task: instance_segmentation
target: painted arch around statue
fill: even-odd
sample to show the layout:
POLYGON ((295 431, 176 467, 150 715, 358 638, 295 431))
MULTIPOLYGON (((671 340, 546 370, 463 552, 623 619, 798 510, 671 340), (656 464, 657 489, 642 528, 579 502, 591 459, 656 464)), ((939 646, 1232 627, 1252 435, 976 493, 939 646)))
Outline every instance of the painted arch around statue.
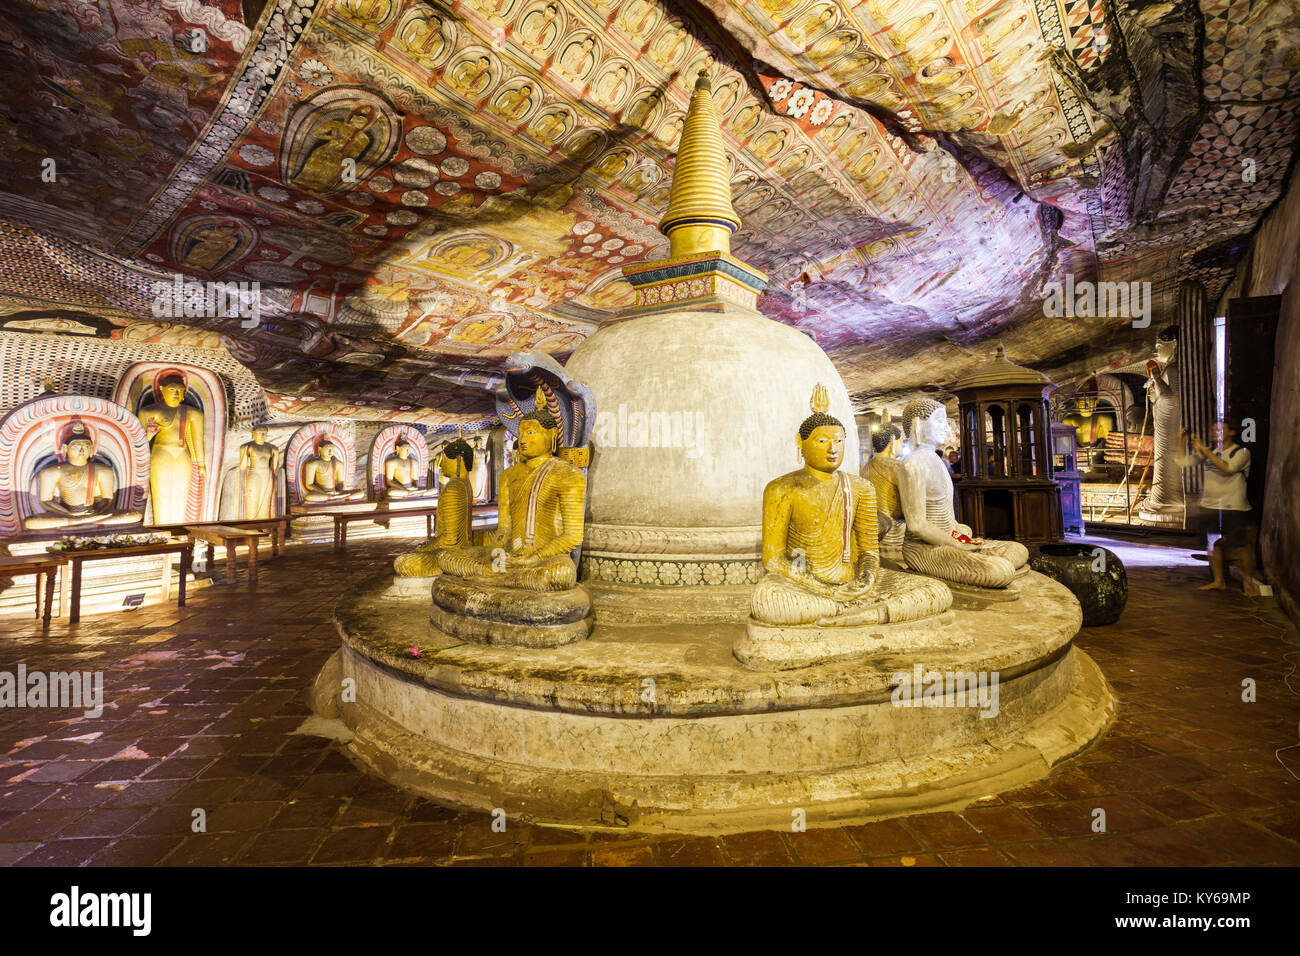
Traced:
POLYGON ((421 429, 411 424, 401 423, 386 426, 378 431, 371 443, 368 462, 368 486, 373 500, 381 500, 384 496, 384 461, 394 453, 399 440, 404 440, 412 450, 412 458, 418 486, 426 494, 432 495, 436 492, 428 487, 428 476, 430 464, 430 455, 427 441, 421 429))
POLYGON ((10 538, 22 534, 25 520, 40 512, 36 482, 38 471, 59 459, 58 434, 76 418, 85 423, 96 444, 94 462, 112 469, 117 488, 113 511, 144 511, 150 461, 148 439, 140 422, 128 408, 105 399, 78 395, 45 395, 16 406, 0 420, 0 538, 10 538))
POLYGON ((348 490, 353 489, 356 475, 356 455, 354 438, 350 430, 339 423, 328 421, 315 421, 303 425, 294 432, 285 448, 285 471, 288 491, 287 500, 290 505, 302 504, 302 471, 306 462, 317 454, 317 450, 323 442, 328 441, 338 449, 348 490))
POLYGON ((199 476, 193 468, 186 509, 186 521, 216 521, 219 517, 221 467, 223 462, 228 413, 226 389, 220 376, 209 369, 166 362, 136 362, 124 371, 115 389, 114 400, 137 416, 147 406, 161 401, 159 385, 171 373, 179 374, 185 383, 186 391, 182 406, 196 409, 204 415, 203 433, 205 477, 199 476))

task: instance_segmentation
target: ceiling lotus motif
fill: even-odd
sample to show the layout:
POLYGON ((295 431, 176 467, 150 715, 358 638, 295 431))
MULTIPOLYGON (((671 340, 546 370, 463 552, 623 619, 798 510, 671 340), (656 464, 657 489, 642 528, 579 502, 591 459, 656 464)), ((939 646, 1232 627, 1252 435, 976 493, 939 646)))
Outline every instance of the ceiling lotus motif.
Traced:
POLYGON ((743 221, 732 251, 772 276, 759 308, 815 337, 862 398, 943 384, 983 359, 997 336, 1023 362, 1060 369, 1084 351, 1112 360, 1145 347, 1126 317, 1048 318, 1042 288, 1070 272, 1077 278, 1153 282, 1157 313, 1171 309, 1178 280, 1197 277, 1216 296, 1261 212, 1276 199, 1292 156, 1300 94, 1300 29, 1287 4, 1026 0, 748 0, 457 0, 274 0, 247 23, 239 0, 29 0, 0 10, 7 119, 0 152, 0 294, 85 309, 121 327, 156 322, 153 286, 178 272, 198 280, 259 282, 264 294, 258 327, 218 317, 172 319, 214 332, 268 389, 272 407, 288 415, 392 416, 441 424, 487 417, 502 361, 512 351, 535 347, 562 357, 633 298, 620 269, 666 255, 656 223, 666 207, 675 150, 696 73, 709 71, 728 149, 735 206, 743 221))

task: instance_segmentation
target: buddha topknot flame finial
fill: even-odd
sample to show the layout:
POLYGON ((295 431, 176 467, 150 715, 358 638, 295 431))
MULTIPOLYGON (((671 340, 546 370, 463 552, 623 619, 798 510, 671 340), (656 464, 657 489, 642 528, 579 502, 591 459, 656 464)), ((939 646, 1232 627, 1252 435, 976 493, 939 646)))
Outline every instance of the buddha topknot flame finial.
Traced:
POLYGON ((818 382, 813 391, 810 400, 810 408, 814 413, 825 414, 829 409, 830 405, 828 392, 824 384, 818 382))

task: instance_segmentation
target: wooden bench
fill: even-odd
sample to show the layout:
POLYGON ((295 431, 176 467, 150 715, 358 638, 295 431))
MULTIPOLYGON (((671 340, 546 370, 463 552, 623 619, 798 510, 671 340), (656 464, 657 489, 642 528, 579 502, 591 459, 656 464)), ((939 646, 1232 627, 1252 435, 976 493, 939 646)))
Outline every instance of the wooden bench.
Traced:
POLYGON ((334 524, 334 551, 339 552, 346 550, 347 526, 350 522, 360 520, 385 523, 395 517, 425 517, 427 537, 433 537, 433 518, 437 511, 437 505, 400 509, 388 509, 363 512, 332 513, 334 524))
POLYGON ((190 536, 197 542, 206 543, 206 560, 211 565, 215 546, 224 547, 226 555, 226 583, 235 584, 237 575, 236 556, 237 548, 242 545, 248 548, 248 584, 256 584, 258 579, 257 560, 260 541, 268 535, 264 532, 254 529, 228 525, 203 523, 187 526, 190 536))
MULTIPOLYGON (((88 561, 108 560, 149 555, 168 555, 178 552, 181 556, 178 595, 178 607, 184 607, 186 602, 186 579, 191 570, 193 542, 187 537, 162 543, 126 547, 62 551, 53 553, 65 560, 71 566, 71 574, 64 576, 65 585, 70 583, 69 623, 76 624, 80 619, 80 595, 83 564, 88 561)), ((171 562, 169 556, 163 562, 162 587, 164 600, 170 597, 170 584, 171 562)))
POLYGON ((285 515, 262 519, 234 519, 222 521, 195 522, 181 525, 156 526, 144 529, 148 531, 164 531, 177 534, 185 534, 201 528, 210 527, 228 527, 269 532, 271 536, 272 557, 278 556, 285 543, 290 529, 291 516, 285 515))
POLYGON ((68 562, 62 553, 49 553, 44 555, 36 555, 21 557, 0 557, 0 578, 29 574, 35 575, 35 593, 36 617, 41 618, 45 626, 49 625, 51 617, 54 585, 60 569, 68 562), (44 575, 44 608, 42 613, 42 575, 44 575))
MULTIPOLYGON (((393 518, 422 516, 426 518, 426 537, 433 537, 433 519, 437 512, 437 505, 430 506, 383 510, 367 512, 335 513, 331 515, 334 521, 334 551, 339 552, 346 550, 347 534, 347 525, 352 521, 365 520, 385 523, 393 518)), ((498 506, 494 503, 474 505, 471 510, 471 525, 476 518, 488 515, 496 515, 498 506)))

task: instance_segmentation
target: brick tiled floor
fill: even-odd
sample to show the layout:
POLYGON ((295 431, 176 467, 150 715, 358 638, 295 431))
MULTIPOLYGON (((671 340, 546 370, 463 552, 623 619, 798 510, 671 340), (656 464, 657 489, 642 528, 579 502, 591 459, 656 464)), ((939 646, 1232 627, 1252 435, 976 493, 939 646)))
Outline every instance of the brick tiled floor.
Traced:
MULTIPOLYGON (((308 715, 305 689, 338 643, 330 616, 338 590, 383 569, 410 541, 393 538, 360 542, 340 557, 324 546, 300 545, 264 566, 258 589, 218 586, 200 590, 184 610, 165 605, 86 617, 76 628, 58 621, 43 635, 24 617, 0 618, 0 670, 104 670, 108 707, 98 720, 61 710, 0 710, 0 865, 417 864, 578 866, 812 865, 931 866, 1226 864, 1300 864, 1300 785, 1273 754, 1297 742, 1300 700, 1284 683, 1298 657, 1294 634, 1272 603, 1194 589, 1205 571, 1191 568, 1130 568, 1130 603, 1118 625, 1083 631, 1077 642, 1097 661, 1120 696, 1119 719, 1102 740, 1040 782, 982 800, 970 808, 850 826, 705 838, 515 825, 498 834, 486 815, 460 812, 402 792, 361 772, 327 739, 292 734, 308 715), (1245 678, 1256 681, 1257 703, 1240 701, 1245 678), (1097 809, 1105 810, 1105 833, 1092 832, 1097 809), (206 813, 206 831, 195 832, 195 809, 206 813)), ((1300 749, 1280 754, 1300 774, 1300 749)))

